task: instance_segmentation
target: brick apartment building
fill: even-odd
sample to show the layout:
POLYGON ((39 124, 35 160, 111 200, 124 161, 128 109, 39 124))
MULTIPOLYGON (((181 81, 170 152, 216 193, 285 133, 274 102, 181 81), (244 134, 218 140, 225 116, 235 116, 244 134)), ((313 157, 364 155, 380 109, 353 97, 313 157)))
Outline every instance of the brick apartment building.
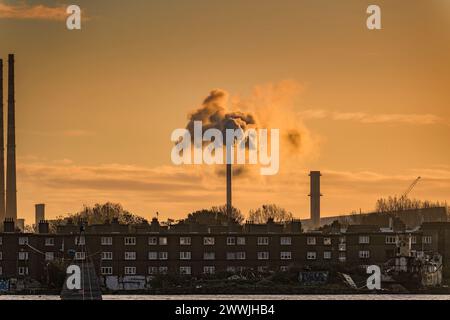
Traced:
POLYGON ((119 224, 117 220, 100 225, 86 225, 84 235, 80 235, 80 226, 70 221, 65 225, 59 226, 55 233, 49 233, 49 222, 43 221, 39 224, 37 233, 21 233, 16 231, 13 221, 4 221, 4 232, 0 234, 0 278, 31 278, 44 283, 46 277, 48 264, 71 256, 80 261, 85 260, 87 255, 93 260, 98 276, 147 276, 162 273, 184 274, 195 276, 226 271, 238 273, 250 269, 255 272, 282 271, 294 266, 300 267, 314 264, 347 263, 354 265, 382 264, 395 255, 398 237, 404 235, 410 236, 412 253, 417 255, 438 252, 443 255, 444 262, 448 259, 450 223, 425 223, 419 230, 397 230, 393 228, 381 228, 374 226, 352 225, 345 229, 334 229, 303 233, 299 220, 280 225, 270 220, 267 224, 221 225, 216 226, 179 224, 169 227, 160 225, 154 218, 150 224, 132 225, 119 224))

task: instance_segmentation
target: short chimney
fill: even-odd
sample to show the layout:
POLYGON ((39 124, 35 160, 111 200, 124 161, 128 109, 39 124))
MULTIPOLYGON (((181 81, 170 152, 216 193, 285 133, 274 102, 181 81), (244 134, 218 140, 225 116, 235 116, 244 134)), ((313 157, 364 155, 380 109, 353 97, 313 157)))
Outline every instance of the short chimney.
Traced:
POLYGON ((159 232, 160 230, 160 224, 158 219, 157 218, 153 218, 151 222, 151 232, 159 232))
POLYGON ((48 234, 49 232, 49 225, 48 221, 44 220, 40 220, 38 224, 38 233, 41 234, 48 234))
POLYGON ((15 232, 15 223, 13 218, 5 218, 4 223, 4 229, 3 229, 5 233, 8 232, 12 233, 15 232))

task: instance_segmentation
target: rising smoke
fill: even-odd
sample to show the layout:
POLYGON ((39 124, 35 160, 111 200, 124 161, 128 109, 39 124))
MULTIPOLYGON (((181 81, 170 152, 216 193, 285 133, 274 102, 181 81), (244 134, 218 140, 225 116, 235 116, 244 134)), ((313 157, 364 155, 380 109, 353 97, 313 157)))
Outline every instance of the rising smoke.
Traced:
POLYGON ((186 128, 188 129, 192 137, 194 137, 194 121, 202 121, 203 131, 213 128, 217 129, 224 133, 226 129, 241 129, 244 131, 252 126, 256 126, 256 121, 254 116, 250 113, 246 113, 239 111, 228 112, 227 109, 228 94, 226 91, 219 89, 214 89, 210 93, 203 102, 202 107, 198 109, 189 115, 189 121, 186 128))
MULTIPOLYGON (((294 108, 294 98, 299 94, 301 87, 296 81, 284 81, 277 84, 271 84, 255 87, 251 96, 247 99, 234 97, 231 102, 231 108, 228 107, 229 94, 225 90, 219 89, 212 90, 202 103, 201 107, 192 112, 188 116, 188 123, 186 127, 190 133, 192 138, 194 137, 194 121, 202 121, 203 132, 211 128, 217 129, 224 133, 226 129, 240 129, 244 131, 250 128, 280 129, 281 138, 280 145, 283 165, 287 162, 292 162, 298 165, 298 160, 296 156, 305 156, 311 151, 313 143, 309 132, 302 122, 294 108)), ((247 174, 249 166, 233 166, 233 175, 240 176, 247 174)), ((222 176, 225 172, 224 168, 219 168, 215 171, 222 176)))

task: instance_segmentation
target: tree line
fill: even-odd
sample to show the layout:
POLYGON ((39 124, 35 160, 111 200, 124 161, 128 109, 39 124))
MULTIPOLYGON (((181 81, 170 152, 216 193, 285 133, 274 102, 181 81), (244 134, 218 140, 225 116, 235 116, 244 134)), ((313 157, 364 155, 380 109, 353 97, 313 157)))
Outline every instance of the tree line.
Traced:
MULTIPOLYGON (((289 221, 293 219, 293 214, 285 209, 275 204, 265 204, 260 207, 249 211, 247 220, 239 208, 232 207, 231 214, 227 214, 226 205, 218 206, 214 206, 208 209, 203 209, 194 211, 188 214, 186 218, 175 220, 171 218, 161 224, 170 225, 176 223, 202 223, 206 224, 211 223, 221 224, 230 222, 243 224, 246 220, 253 223, 266 223, 270 218, 276 222, 280 223, 289 221)), ((123 208, 122 204, 107 202, 102 204, 98 203, 92 206, 85 205, 80 211, 63 216, 59 216, 50 222, 53 228, 70 220, 77 222, 81 220, 89 224, 101 224, 109 222, 115 219, 124 224, 138 224, 148 222, 144 217, 134 214, 123 208)))

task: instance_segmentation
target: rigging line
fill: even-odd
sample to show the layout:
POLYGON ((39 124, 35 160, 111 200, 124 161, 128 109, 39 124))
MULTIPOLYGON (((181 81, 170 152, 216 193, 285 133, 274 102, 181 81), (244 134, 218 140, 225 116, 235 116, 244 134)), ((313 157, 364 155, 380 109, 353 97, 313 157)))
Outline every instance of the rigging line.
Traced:
POLYGON ((26 245, 30 248, 36 252, 41 254, 44 255, 45 255, 45 252, 43 252, 34 247, 27 243, 26 245))

